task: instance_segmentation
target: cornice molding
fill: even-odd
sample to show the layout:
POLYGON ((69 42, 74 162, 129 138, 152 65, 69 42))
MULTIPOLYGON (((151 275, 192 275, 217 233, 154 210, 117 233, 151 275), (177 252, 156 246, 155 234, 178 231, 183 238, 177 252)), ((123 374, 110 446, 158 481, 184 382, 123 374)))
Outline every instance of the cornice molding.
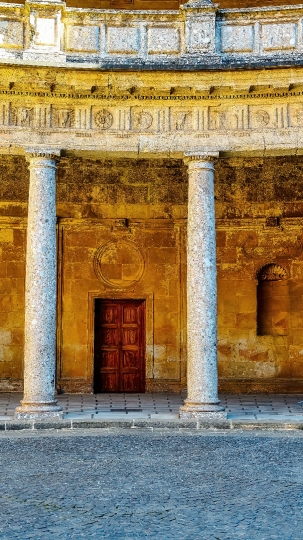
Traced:
MULTIPOLYGON (((71 92, 53 92, 26 90, 0 90, 0 96, 6 96, 14 98, 40 98, 78 100, 101 101, 178 101, 182 102, 193 101, 213 101, 250 100, 269 99, 291 97, 299 97, 303 96, 303 90, 298 91, 288 90, 274 90, 270 92, 244 92, 238 91, 234 93, 208 93, 187 95, 167 95, 167 90, 164 90, 162 94, 160 88, 157 95, 144 93, 133 94, 129 93, 122 94, 119 93, 115 94, 111 93, 107 94, 71 92)), ((184 91, 189 90, 185 86, 184 91)))

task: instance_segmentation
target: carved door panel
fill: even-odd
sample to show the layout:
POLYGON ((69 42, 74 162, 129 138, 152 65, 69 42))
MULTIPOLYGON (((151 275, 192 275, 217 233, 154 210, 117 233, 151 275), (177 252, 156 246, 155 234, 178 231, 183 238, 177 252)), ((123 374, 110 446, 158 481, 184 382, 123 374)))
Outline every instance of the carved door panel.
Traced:
POLYGON ((145 353, 145 324, 144 300, 101 300, 97 299, 95 303, 95 392, 145 392, 145 363, 144 359, 145 353))

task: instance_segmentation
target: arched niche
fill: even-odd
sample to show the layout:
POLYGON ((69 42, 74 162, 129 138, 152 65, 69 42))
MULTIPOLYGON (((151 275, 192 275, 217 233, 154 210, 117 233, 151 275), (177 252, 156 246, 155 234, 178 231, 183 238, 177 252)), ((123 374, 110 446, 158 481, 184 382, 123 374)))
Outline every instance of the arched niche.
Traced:
POLYGON ((267 335, 278 336, 287 335, 289 332, 289 301, 288 278, 287 272, 284 267, 275 263, 270 263, 261 267, 258 273, 257 298, 257 333, 261 336, 267 335))

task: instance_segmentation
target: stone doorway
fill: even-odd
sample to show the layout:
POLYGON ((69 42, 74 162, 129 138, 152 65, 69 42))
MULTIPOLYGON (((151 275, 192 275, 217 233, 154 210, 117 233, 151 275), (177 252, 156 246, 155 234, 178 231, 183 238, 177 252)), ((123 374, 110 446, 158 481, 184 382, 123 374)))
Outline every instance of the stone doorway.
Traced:
POLYGON ((94 393, 105 392, 141 392, 145 392, 145 300, 124 300, 95 299, 95 330, 94 363, 94 393))

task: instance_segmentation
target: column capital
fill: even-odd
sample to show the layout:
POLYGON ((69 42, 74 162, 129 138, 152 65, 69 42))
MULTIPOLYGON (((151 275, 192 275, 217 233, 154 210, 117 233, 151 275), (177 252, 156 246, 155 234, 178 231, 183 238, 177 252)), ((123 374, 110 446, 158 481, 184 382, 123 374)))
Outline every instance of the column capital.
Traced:
POLYGON ((26 160, 30 162, 33 159, 37 159, 41 158, 42 159, 56 160, 60 157, 61 153, 61 150, 56 148, 50 148, 44 147, 46 148, 30 147, 25 147, 24 149, 26 160))
POLYGON ((192 162, 200 163, 207 162, 215 163, 219 157, 219 152, 213 151, 207 152, 206 150, 205 152, 201 151, 202 152, 185 152, 184 155, 183 161, 186 165, 192 162))

